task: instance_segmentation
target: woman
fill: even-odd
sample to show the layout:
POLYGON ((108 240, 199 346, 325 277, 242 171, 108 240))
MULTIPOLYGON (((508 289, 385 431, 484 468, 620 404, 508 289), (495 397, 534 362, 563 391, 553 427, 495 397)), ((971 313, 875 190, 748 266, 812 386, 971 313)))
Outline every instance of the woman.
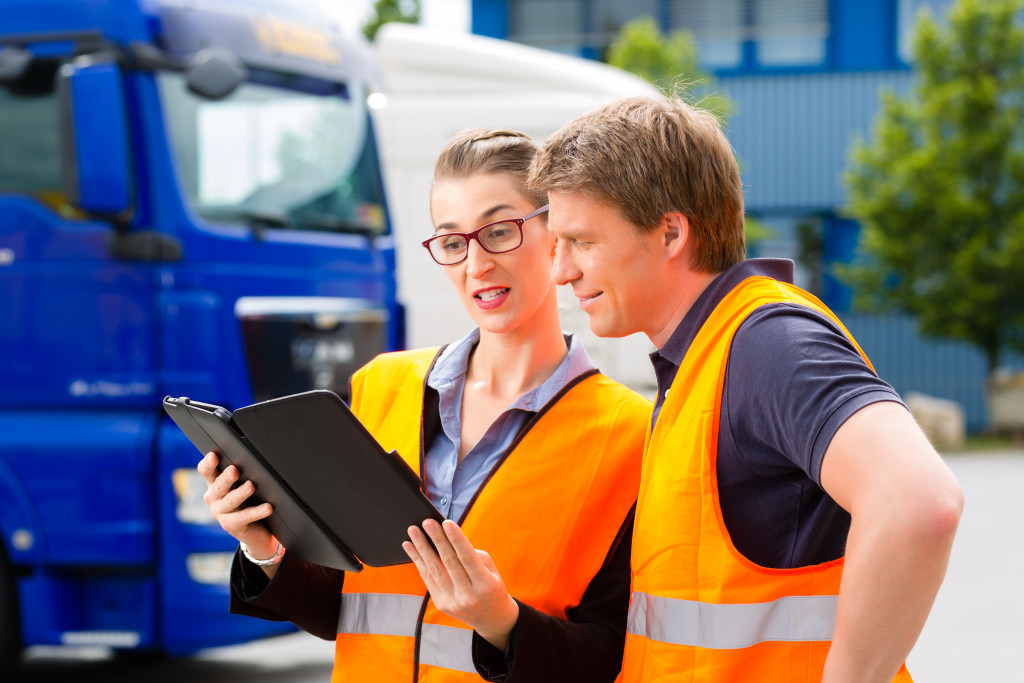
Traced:
POLYGON ((619 671, 629 593, 629 543, 643 442, 650 414, 650 402, 599 374, 577 339, 560 331, 555 288, 550 279, 555 244, 546 224, 546 197, 528 190, 525 180, 537 147, 527 136, 515 132, 477 130, 460 133, 444 148, 436 164, 429 205, 436 233, 423 244, 448 276, 477 328, 447 347, 383 354, 356 373, 352 380, 352 410, 386 449, 395 449, 422 476, 428 497, 447 519, 442 527, 431 520, 411 529, 405 549, 414 563, 347 574, 290 558, 259 521, 270 513, 270 507, 238 508, 253 491, 248 481, 232 492, 238 472, 230 467, 216 477, 216 455, 208 454, 198 467, 208 482, 207 503, 224 529, 243 542, 232 571, 232 611, 272 619, 286 619, 319 636, 336 641, 334 681, 545 681, 613 681, 619 671))

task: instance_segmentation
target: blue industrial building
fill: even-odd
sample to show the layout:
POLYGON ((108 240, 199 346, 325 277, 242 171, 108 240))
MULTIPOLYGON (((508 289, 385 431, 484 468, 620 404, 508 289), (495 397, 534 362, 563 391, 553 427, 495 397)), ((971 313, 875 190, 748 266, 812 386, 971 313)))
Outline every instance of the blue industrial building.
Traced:
POLYGON ((872 359, 880 375, 905 396, 914 391, 958 402, 964 409, 969 432, 986 428, 986 365, 982 354, 967 344, 921 338, 911 317, 866 315, 851 310, 851 292, 832 275, 832 265, 849 261, 858 242, 859 224, 841 215, 847 197, 842 180, 851 143, 856 136, 869 137, 883 88, 906 93, 911 86, 910 43, 917 12, 926 6, 938 18, 947 12, 953 0, 583 0, 472 0, 472 32, 560 52, 600 59, 623 23, 644 15, 656 18, 665 33, 682 27, 691 33, 699 46, 702 67, 715 76, 715 89, 728 97, 733 107, 725 129, 741 163, 747 211, 772 228, 772 237, 755 245, 751 255, 788 257, 797 262, 797 284, 815 292, 839 314, 872 359))

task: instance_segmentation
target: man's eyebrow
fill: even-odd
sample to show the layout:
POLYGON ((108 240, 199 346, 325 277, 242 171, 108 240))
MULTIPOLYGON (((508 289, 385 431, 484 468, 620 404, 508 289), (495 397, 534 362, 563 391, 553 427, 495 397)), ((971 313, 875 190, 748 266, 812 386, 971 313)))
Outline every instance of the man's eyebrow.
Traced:
POLYGON ((586 238, 590 236, 590 232, 585 228, 570 228, 563 231, 557 230, 553 230, 556 236, 556 238, 566 240, 574 240, 578 241, 586 238))
MULTIPOLYGON (((489 222, 497 212, 505 209, 514 208, 511 204, 498 204, 485 211, 482 215, 482 220, 480 224, 467 231, 467 232, 471 232, 477 228, 489 222)), ((456 230, 456 225, 450 222, 435 226, 435 232, 448 231, 456 230)))

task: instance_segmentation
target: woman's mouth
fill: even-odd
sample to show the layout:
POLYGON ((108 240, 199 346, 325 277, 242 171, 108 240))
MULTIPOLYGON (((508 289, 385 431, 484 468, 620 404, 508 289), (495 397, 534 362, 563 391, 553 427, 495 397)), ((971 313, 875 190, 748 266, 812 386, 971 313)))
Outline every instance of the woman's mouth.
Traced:
POLYGON ((510 288, 506 287, 493 288, 485 289, 474 292, 473 296, 477 303, 478 307, 484 310, 492 309, 501 305, 509 296, 510 288))

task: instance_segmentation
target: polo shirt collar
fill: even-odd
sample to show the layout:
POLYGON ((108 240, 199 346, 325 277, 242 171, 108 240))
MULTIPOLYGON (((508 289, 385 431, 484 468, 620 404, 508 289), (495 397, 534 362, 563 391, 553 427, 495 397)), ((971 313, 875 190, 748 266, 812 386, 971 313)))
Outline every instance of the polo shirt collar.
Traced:
POLYGON ((794 275, 794 262, 788 259, 768 258, 744 259, 720 273, 705 289, 696 300, 668 340, 663 346, 649 355, 653 363, 659 357, 669 361, 675 365, 680 367, 687 351, 704 323, 724 297, 742 281, 753 276, 765 276, 783 282, 792 284, 794 275))

